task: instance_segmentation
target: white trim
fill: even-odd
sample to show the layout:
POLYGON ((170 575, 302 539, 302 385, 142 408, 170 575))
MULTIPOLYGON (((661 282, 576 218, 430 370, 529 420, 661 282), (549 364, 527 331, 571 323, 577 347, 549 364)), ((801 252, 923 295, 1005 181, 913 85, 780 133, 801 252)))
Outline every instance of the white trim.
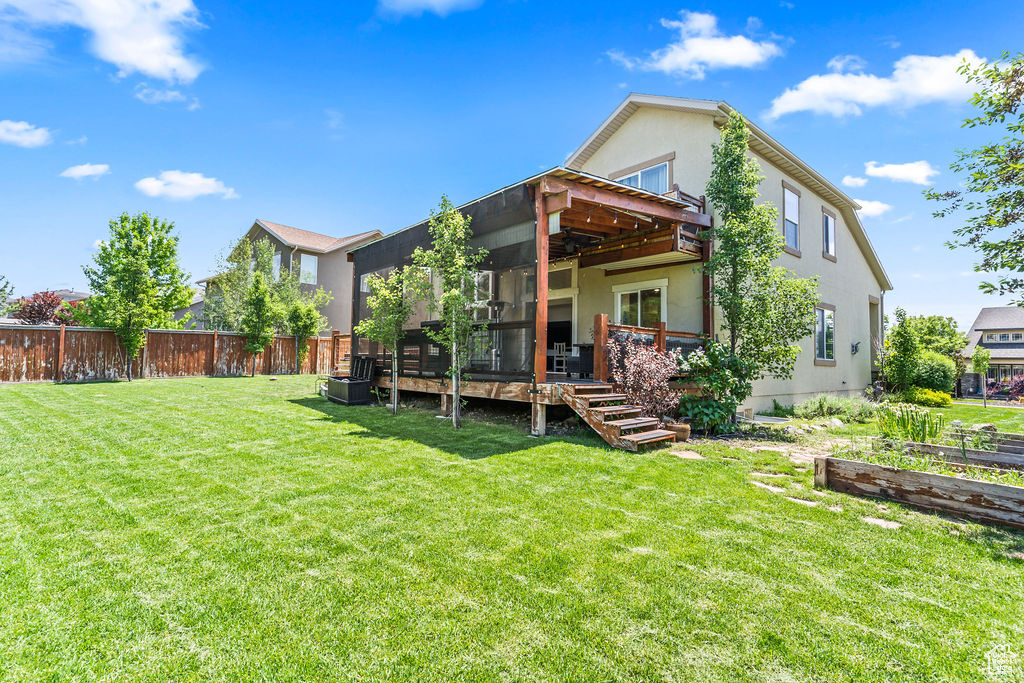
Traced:
MULTIPOLYGON (((614 297, 614 319, 617 324, 622 324, 621 319, 621 293, 638 292, 649 289, 661 289, 660 306, 660 316, 662 321, 667 323, 668 278, 619 284, 611 286, 614 297)), ((637 326, 642 326, 639 317, 639 308, 637 326)))
POLYGON ((667 192, 671 189, 668 182, 669 162, 664 161, 635 171, 626 175, 616 178, 611 179, 622 184, 628 184, 624 182, 626 178, 630 178, 636 175, 637 183, 635 186, 629 185, 639 189, 643 189, 649 192, 658 192, 655 190, 641 186, 642 174, 656 168, 665 166, 666 189, 657 193, 662 194, 667 192))

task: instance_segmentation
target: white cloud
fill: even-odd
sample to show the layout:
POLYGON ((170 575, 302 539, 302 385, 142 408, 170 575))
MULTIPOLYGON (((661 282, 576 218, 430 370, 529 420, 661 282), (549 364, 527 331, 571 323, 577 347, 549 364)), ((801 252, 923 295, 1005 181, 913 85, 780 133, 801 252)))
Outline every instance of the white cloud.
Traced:
POLYGON ((103 239, 98 239, 94 241, 93 245, 93 249, 98 250, 102 247, 105 242, 103 239))
POLYGON ((877 217, 887 212, 894 207, 881 201, 870 200, 854 199, 861 207, 858 213, 862 216, 867 217, 877 217))
POLYGON ((384 13, 396 15, 409 15, 418 16, 425 12, 431 12, 439 16, 443 17, 450 13, 463 10, 474 9, 481 4, 483 0, 378 0, 378 10, 384 13))
POLYGON ((187 99, 186 95, 177 90, 169 89, 158 89, 147 87, 146 83, 140 83, 135 90, 135 97, 143 102, 147 104, 156 104, 185 101, 187 99))
POLYGON ((179 170, 161 171, 158 177, 150 177, 144 178, 135 183, 135 187, 143 193, 151 197, 163 197, 171 199, 188 200, 207 195, 219 195, 226 199, 233 199, 238 197, 233 188, 226 187, 223 182, 215 178, 210 178, 198 173, 183 172, 179 170))
POLYGON ((899 182, 908 182, 920 185, 929 185, 931 176, 938 175, 939 171, 935 169, 925 160, 899 164, 884 164, 880 165, 874 161, 866 162, 865 167, 865 173, 870 176, 888 179, 899 182))
MULTIPOLYGON (((630 57, 619 51, 608 51, 609 57, 629 69, 639 68, 650 71, 659 71, 668 75, 699 80, 704 78, 707 70, 730 68, 750 68, 761 65, 782 52, 780 46, 771 41, 756 41, 744 35, 725 35, 718 29, 716 16, 708 13, 684 11, 680 12, 680 20, 661 19, 662 26, 678 32, 678 38, 664 47, 652 52, 645 58, 630 57)), ((748 19, 748 26, 756 26, 757 22, 751 23, 748 19)))
POLYGON ((865 186, 869 182, 867 178, 846 175, 841 179, 841 184, 847 187, 859 188, 865 186))
POLYGON ((866 66, 866 62, 860 57, 856 55, 837 55, 827 62, 827 68, 831 71, 836 73, 851 72, 861 72, 866 66))
POLYGON ((0 143, 5 143, 27 148, 43 146, 52 143, 52 137, 50 132, 47 128, 35 126, 24 121, 0 120, 0 143))
MULTIPOLYGON (((908 55, 895 62, 892 75, 885 77, 856 72, 834 72, 811 76, 774 99, 767 116, 773 119, 794 112, 807 111, 839 117, 862 114, 864 108, 882 106, 907 108, 930 102, 966 102, 973 89, 956 70, 965 59, 973 64, 982 61, 972 50, 964 49, 953 55, 936 56, 908 55)), ((839 64, 832 60, 829 65, 849 68, 849 64, 839 64)))
POLYGON ((195 56, 185 54, 183 37, 186 30, 199 27, 198 11, 191 0, 0 0, 0 22, 10 31, 19 31, 26 36, 21 27, 53 27, 74 26, 90 34, 89 49, 99 58, 118 67, 121 77, 135 72, 170 82, 177 81, 187 83, 193 81, 203 69, 195 56))
POLYGON ((87 136, 84 135, 76 139, 66 141, 66 145, 82 145, 86 144, 88 140, 87 136))
POLYGON ((79 180, 90 177, 97 178, 110 173, 110 167, 106 164, 96 164, 87 163, 66 168, 59 176, 79 180))

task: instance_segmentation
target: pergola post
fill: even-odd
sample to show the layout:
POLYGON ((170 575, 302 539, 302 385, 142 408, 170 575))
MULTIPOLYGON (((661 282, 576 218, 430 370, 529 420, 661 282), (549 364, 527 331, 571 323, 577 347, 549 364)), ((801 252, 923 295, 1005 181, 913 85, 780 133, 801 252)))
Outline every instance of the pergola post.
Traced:
POLYGON ((548 306, 548 263, 549 251, 548 216, 543 192, 537 186, 534 193, 536 220, 536 296, 534 372, 535 383, 546 383, 548 306))

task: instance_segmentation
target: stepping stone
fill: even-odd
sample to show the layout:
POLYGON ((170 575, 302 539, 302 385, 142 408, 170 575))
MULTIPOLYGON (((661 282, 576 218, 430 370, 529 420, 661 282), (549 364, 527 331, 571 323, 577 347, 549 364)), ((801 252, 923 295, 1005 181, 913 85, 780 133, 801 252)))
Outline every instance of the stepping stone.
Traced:
POLYGON ((670 451, 672 454, 681 459, 688 460, 702 460, 705 458, 697 452, 690 450, 683 450, 681 451, 670 451))
POLYGON ((772 492, 775 493, 782 493, 786 489, 779 487, 770 485, 762 482, 756 481, 750 482, 754 485, 772 492))
POLYGON ((792 497, 786 496, 787 500, 804 505, 810 507, 816 507, 819 503, 816 501, 811 501, 803 499, 792 497))
POLYGON ((1024 560, 1024 553, 1020 552, 1010 552, 1012 553, 1008 553, 1008 556, 1013 559, 1020 560, 1024 560))
POLYGON ((833 505, 826 508, 829 510, 833 512, 839 513, 843 513, 843 508, 841 506, 837 505, 833 505))
POLYGON ((866 516, 861 518, 864 522, 887 529, 897 529, 903 525, 898 522, 876 518, 874 517, 866 516))
POLYGON ((790 476, 790 475, 779 473, 772 473, 756 471, 752 471, 750 474, 753 476, 764 477, 782 477, 782 478, 790 476))

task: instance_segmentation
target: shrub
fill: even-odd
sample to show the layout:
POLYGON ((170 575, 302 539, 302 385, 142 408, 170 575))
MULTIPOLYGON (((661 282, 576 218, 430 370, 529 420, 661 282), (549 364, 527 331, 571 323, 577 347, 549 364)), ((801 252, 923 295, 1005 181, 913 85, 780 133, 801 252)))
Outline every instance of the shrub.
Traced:
POLYGON ((705 432, 719 431, 732 420, 740 401, 738 395, 748 385, 749 371, 746 365, 723 344, 709 340, 704 347, 694 351, 679 362, 679 372, 700 389, 700 395, 684 395, 680 401, 679 408, 682 415, 689 418, 694 427, 705 432))
POLYGON ((956 371, 955 363, 949 358, 934 351, 923 351, 919 360, 913 382, 914 386, 921 387, 939 392, 952 393, 955 387, 956 371))
POLYGON ((18 301, 18 309, 11 315, 25 325, 40 325, 53 324, 55 320, 55 315, 62 309, 63 301, 60 296, 50 290, 34 294, 31 299, 23 298, 18 301))
POLYGON ((912 385, 921 358, 921 347, 913 329, 913 325, 907 320, 905 311, 901 308, 897 308, 894 313, 896 324, 885 340, 886 350, 884 365, 884 373, 889 384, 897 390, 903 390, 912 385))
POLYGON ((847 422, 867 422, 874 416, 874 406, 866 400, 861 398, 840 397, 828 394, 821 394, 806 400, 793 407, 793 415, 802 419, 808 419, 820 417, 837 417, 847 422))
POLYGON ((1014 400, 1024 395, 1024 374, 1018 374, 1010 380, 1008 387, 1009 399, 1014 400))
POLYGON ((677 352, 667 353, 659 351, 655 347, 629 339, 608 344, 607 349, 611 367, 611 378, 632 404, 643 409, 645 415, 657 417, 676 413, 677 407, 676 393, 668 387, 668 383, 677 373, 681 358, 677 352))
POLYGON ((900 395, 900 399, 906 403, 911 403, 922 406, 933 407, 949 407, 952 403, 951 396, 947 393, 926 388, 920 387, 911 387, 905 391, 900 395))
POLYGON ((878 423, 881 436, 886 439, 907 440, 921 443, 937 440, 943 433, 945 421, 941 414, 936 414, 918 406, 905 404, 884 404, 878 408, 878 423))

